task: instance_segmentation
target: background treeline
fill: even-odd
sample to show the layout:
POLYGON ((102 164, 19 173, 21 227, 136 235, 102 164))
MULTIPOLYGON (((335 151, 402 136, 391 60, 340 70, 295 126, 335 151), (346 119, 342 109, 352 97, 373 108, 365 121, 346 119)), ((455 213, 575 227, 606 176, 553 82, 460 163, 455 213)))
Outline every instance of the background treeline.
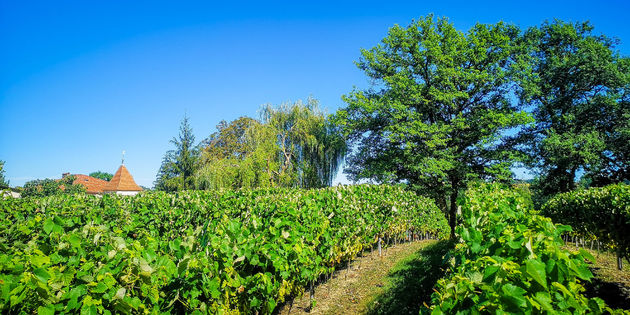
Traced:
POLYGON ((291 187, 314 188, 330 186, 346 152, 346 143, 336 128, 329 120, 327 114, 320 110, 316 99, 309 98, 305 104, 301 101, 291 104, 283 104, 277 107, 266 105, 261 108, 259 119, 241 117, 231 122, 221 121, 217 126, 217 131, 197 144, 187 118, 182 121, 179 136, 171 140, 177 149, 166 152, 154 186, 159 190, 172 191, 191 189, 243 188, 264 187, 291 187))
MULTIPOLYGON (((5 179, 4 161, 0 160, 0 190, 14 191, 19 193, 21 197, 42 197, 54 195, 68 194, 69 195, 85 192, 86 191, 85 186, 78 184, 74 184, 75 176, 72 175, 66 176, 58 180, 49 178, 32 180, 27 182, 21 187, 10 187, 9 181, 5 179)), ((97 171, 89 174, 89 176, 108 181, 113 177, 113 175, 105 172, 97 171)))
POLYGON ((456 29, 448 19, 429 16, 411 22, 407 27, 394 25, 381 43, 370 49, 362 49, 357 65, 373 83, 366 89, 355 89, 342 97, 346 105, 329 117, 319 110, 316 101, 263 107, 259 119, 243 117, 233 121, 220 123, 215 133, 197 145, 185 118, 178 139, 173 139, 176 149, 167 153, 157 178, 156 189, 165 190, 282 186, 287 187, 319 187, 328 185, 343 160, 347 161, 345 172, 352 181, 366 180, 377 183, 404 183, 418 192, 432 197, 448 215, 452 228, 456 225, 456 198, 473 180, 512 182, 514 166, 524 167, 537 175, 531 184, 536 208, 557 193, 570 191, 578 187, 599 186, 630 181, 630 59, 617 51, 618 40, 596 33, 588 22, 568 23, 556 20, 523 30, 508 23, 477 24, 465 32, 456 29))

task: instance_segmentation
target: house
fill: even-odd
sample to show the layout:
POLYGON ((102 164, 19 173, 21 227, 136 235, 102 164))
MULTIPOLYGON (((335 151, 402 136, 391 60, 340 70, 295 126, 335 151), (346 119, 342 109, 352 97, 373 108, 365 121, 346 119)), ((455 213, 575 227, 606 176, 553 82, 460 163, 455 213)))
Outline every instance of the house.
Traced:
MULTIPOLYGON (((94 195, 101 195, 105 193, 113 193, 121 195, 135 195, 143 190, 143 189, 136 184, 131 174, 123 164, 119 168, 112 178, 109 182, 104 180, 81 174, 72 174, 75 178, 72 184, 82 184, 86 189, 86 193, 94 195)), ((64 177, 71 175, 68 172, 61 175, 64 177)))
MULTIPOLYGON (((72 184, 79 184, 83 185, 86 189, 86 193, 94 195, 98 194, 102 194, 104 188, 108 183, 107 181, 86 175, 80 174, 72 174, 75 178, 72 184)), ((62 178, 71 175, 68 173, 62 174, 62 178)))
POLYGON ((143 190, 143 189, 136 184, 132 176, 124 165, 122 164, 112 178, 103 189, 103 193, 115 193, 121 195, 135 195, 143 190))
POLYGON ((21 197, 20 193, 9 190, 0 190, 0 200, 2 196, 3 197, 8 197, 19 198, 21 197))

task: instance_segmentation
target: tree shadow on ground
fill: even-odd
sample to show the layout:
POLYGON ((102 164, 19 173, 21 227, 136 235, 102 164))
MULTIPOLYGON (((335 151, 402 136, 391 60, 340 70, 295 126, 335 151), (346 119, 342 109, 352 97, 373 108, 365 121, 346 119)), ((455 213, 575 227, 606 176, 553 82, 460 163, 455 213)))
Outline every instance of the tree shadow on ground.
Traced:
POLYGON ((588 297, 598 297, 604 300, 608 306, 614 309, 619 309, 630 310, 630 290, 624 287, 622 283, 616 282, 610 282, 596 277, 591 279, 591 283, 584 283, 586 290, 583 294, 588 297))
POLYGON ((431 296, 437 280, 443 277, 445 272, 445 267, 444 257, 449 250, 453 248, 453 242, 448 240, 444 240, 428 246, 415 253, 411 259, 406 260, 395 267, 388 276, 390 284, 384 292, 373 300, 368 307, 367 314, 418 314, 420 309, 424 303, 430 306, 431 296))

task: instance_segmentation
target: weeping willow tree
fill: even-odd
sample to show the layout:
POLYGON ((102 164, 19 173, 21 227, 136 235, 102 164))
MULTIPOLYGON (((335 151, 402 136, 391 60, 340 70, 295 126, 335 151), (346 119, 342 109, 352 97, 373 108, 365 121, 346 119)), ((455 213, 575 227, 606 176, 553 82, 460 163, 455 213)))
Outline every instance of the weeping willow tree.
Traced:
POLYGON ((306 103, 299 101, 292 104, 286 103, 276 107, 265 105, 261 111, 262 123, 272 129, 276 136, 276 143, 278 147, 279 174, 290 174, 291 180, 290 186, 296 186, 307 188, 325 187, 331 185, 333 179, 345 156, 346 150, 345 142, 336 128, 327 118, 326 114, 319 109, 319 102, 313 98, 309 98, 306 103))
POLYGON ((329 186, 342 163, 346 152, 345 141, 329 121, 326 114, 319 109, 319 103, 310 97, 306 102, 286 103, 277 107, 266 105, 262 107, 260 120, 243 117, 229 123, 223 121, 217 127, 217 131, 202 143, 203 148, 201 162, 202 166, 197 172, 195 181, 198 188, 203 189, 257 187, 296 187, 311 188, 329 186))

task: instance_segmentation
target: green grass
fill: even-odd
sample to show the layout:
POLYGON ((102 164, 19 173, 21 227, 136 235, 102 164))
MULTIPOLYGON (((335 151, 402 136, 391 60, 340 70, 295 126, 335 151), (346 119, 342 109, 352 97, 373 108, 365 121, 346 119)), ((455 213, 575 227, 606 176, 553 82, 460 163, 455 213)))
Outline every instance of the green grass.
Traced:
POLYGON ((384 291, 368 303, 367 310, 367 314, 417 314, 424 303, 430 306, 431 295, 437 280, 443 277, 445 272, 444 267, 445 266, 444 257, 449 250, 453 248, 453 243, 449 241, 439 241, 420 250, 408 257, 398 262, 390 271, 385 281, 384 291))

